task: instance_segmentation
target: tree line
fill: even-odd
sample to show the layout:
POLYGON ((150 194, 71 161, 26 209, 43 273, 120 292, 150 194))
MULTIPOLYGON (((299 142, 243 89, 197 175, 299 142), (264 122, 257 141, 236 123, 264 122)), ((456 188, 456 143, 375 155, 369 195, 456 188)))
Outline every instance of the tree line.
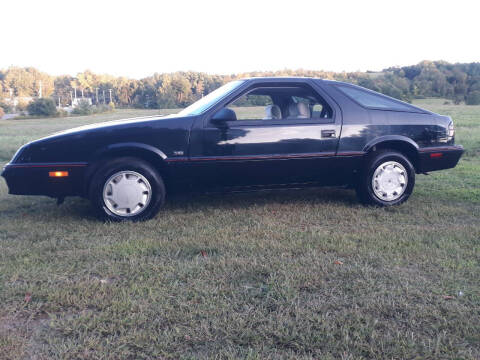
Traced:
POLYGON ((157 73, 153 75, 139 80, 92 73, 88 70, 73 76, 66 75, 52 76, 34 68, 11 67, 5 70, 0 70, 0 100, 12 97, 38 97, 41 85, 42 97, 52 97, 56 104, 70 105, 75 91, 78 97, 90 97, 94 103, 109 103, 111 90, 112 102, 121 107, 156 108, 172 108, 185 107, 228 81, 244 77, 267 76, 307 76, 353 83, 405 101, 410 101, 415 98, 438 97, 449 99, 455 103, 480 104, 480 63, 453 64, 442 61, 424 61, 416 65, 388 68, 378 72, 333 72, 302 70, 286 70, 270 72, 255 72, 227 75, 215 75, 198 72, 157 73))

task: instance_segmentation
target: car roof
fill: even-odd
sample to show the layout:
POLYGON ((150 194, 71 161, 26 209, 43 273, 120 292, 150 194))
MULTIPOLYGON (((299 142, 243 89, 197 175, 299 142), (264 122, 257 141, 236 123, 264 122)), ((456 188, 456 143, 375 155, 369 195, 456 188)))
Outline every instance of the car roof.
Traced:
POLYGON ((341 84, 354 85, 349 83, 338 81, 332 80, 328 80, 314 77, 290 76, 291 77, 285 76, 261 76, 257 77, 249 77, 237 79, 250 82, 306 82, 310 80, 316 81, 320 81, 329 83, 334 84, 341 84))
POLYGON ((274 81, 282 81, 284 82, 295 81, 316 80, 322 80, 318 78, 308 77, 277 77, 274 76, 270 77, 252 77, 242 78, 238 80, 253 81, 269 81, 267 82, 274 81))

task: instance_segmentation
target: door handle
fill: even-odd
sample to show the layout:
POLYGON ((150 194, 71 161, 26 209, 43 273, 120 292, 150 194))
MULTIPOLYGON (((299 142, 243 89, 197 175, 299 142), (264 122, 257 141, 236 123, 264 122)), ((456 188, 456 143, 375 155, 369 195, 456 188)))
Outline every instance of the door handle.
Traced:
POLYGON ((322 130, 321 133, 321 137, 324 138, 334 138, 336 137, 335 132, 335 130, 322 130))

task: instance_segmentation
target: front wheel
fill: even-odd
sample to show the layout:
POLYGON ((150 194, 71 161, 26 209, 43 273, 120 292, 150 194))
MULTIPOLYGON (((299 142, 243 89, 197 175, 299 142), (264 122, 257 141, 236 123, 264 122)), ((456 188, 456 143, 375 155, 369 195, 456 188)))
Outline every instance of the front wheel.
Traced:
POLYGON ((367 160, 365 168, 361 175, 356 189, 357 195, 361 201, 366 204, 381 206, 390 206, 400 204, 407 200, 413 191, 415 180, 415 170, 409 159, 399 152, 392 150, 381 150, 371 154, 367 160))
POLYGON ((100 216, 108 220, 119 221, 124 220, 139 221, 149 219, 155 215, 164 202, 165 196, 165 187, 162 178, 152 166, 146 162, 140 159, 126 157, 114 159, 104 163, 95 174, 92 180, 89 193, 92 204, 95 209, 100 216))

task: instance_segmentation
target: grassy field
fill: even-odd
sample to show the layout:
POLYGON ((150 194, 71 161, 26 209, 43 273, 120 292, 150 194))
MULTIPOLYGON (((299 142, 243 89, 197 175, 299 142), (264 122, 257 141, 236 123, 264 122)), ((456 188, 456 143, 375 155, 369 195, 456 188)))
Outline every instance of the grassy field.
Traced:
MULTIPOLYGON (((466 145, 467 153, 455 169, 419 176, 414 194, 406 204, 390 209, 367 208, 359 205, 352 190, 329 189, 170 198, 166 208, 153 220, 143 223, 101 223, 92 216, 88 201, 70 198, 59 208, 51 198, 9 196, 3 178, 0 185, 0 359, 141 359, 146 358, 291 359, 480 359, 480 106, 443 105, 442 100, 426 100, 416 104, 440 113, 451 115, 456 123, 457 142, 466 145)), ((77 118, 0 121, 0 162, 5 163, 22 143, 57 130, 101 120, 157 113, 153 111, 119 111, 112 114, 77 118)))

